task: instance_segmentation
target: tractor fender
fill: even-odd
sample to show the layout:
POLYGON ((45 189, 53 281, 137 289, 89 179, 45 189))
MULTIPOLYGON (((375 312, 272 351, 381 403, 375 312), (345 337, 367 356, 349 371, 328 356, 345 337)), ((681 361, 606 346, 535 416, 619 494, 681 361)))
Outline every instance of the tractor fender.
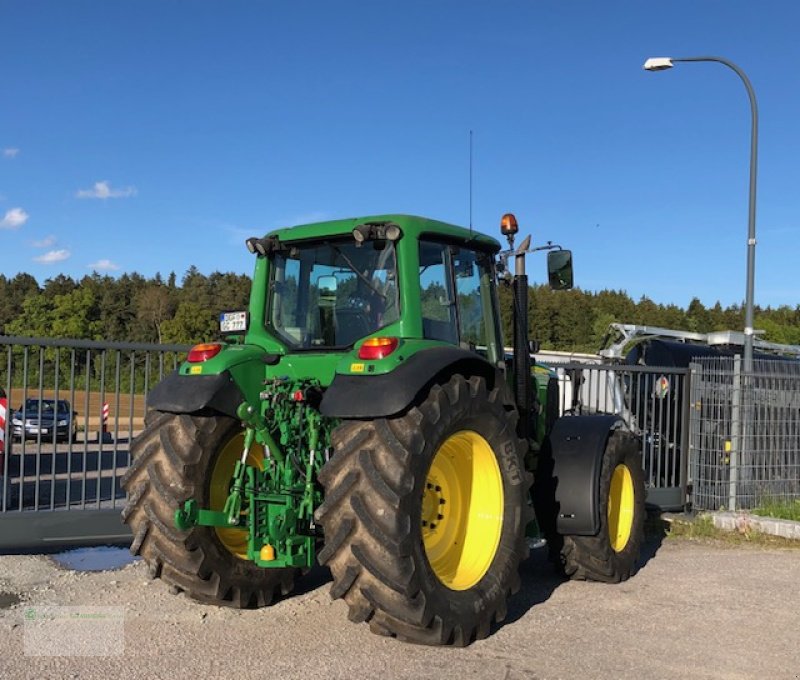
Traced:
POLYGON ((556 531, 562 535, 596 535, 600 527, 599 506, 599 482, 604 452, 611 431, 624 426, 623 420, 615 415, 564 416, 556 420, 545 443, 545 461, 550 457, 554 487, 554 498, 556 513, 556 531))
POLYGON ((208 409, 234 417, 238 406, 246 399, 228 370, 212 375, 182 375, 176 370, 155 386, 147 395, 147 407, 161 411, 175 413, 193 413, 208 409))
POLYGON ((373 375, 353 375, 337 374, 323 396, 319 411, 325 416, 346 419, 360 419, 386 417, 398 414, 414 403, 420 393, 433 384, 439 383, 457 373, 467 376, 478 375, 486 378, 489 386, 493 387, 497 379, 498 370, 489 362, 473 352, 455 347, 434 347, 417 352, 389 373, 373 375))

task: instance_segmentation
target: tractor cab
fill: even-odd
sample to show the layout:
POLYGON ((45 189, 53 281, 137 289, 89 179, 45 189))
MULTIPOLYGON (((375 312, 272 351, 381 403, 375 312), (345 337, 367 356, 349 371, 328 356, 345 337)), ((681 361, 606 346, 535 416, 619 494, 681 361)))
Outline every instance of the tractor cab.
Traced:
MULTIPOLYGON (((380 360, 369 347, 379 346, 405 350, 405 357, 424 348, 447 345, 480 355, 496 366, 503 358, 496 289, 495 258, 501 246, 496 240, 470 230, 424 218, 404 215, 386 215, 305 225, 274 231, 262 238, 247 239, 248 249, 257 256, 249 314, 235 317, 248 320, 231 328, 230 334, 239 336, 238 343, 260 347, 279 358, 291 356, 290 367, 307 355, 323 358, 329 367, 336 364, 336 373, 352 373, 347 362, 339 364, 343 354, 357 360, 380 360)), ((334 379, 330 369, 319 372, 324 385, 334 379)), ((366 371, 382 373, 386 367, 368 364, 366 371)))

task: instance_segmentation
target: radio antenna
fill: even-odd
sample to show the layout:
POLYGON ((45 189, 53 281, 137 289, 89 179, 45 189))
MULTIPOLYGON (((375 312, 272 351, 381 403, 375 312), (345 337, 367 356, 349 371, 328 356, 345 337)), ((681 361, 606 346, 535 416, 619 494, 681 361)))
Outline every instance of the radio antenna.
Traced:
POLYGON ((473 132, 470 128, 469 133, 469 222, 470 236, 473 228, 473 132))

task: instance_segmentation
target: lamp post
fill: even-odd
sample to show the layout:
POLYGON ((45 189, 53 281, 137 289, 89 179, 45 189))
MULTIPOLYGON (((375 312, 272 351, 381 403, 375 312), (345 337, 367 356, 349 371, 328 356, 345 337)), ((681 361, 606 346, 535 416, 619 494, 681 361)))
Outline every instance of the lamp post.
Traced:
POLYGON ((648 71, 658 71, 670 69, 677 62, 717 62, 729 67, 740 77, 746 88, 751 108, 751 141, 749 197, 746 287, 744 339, 744 370, 746 375, 752 373, 753 351, 753 325, 755 249, 756 244, 755 227, 758 125, 758 113, 755 93, 747 76, 738 66, 725 58, 713 56, 700 56, 698 57, 668 58, 664 57, 648 58, 642 67, 648 71))

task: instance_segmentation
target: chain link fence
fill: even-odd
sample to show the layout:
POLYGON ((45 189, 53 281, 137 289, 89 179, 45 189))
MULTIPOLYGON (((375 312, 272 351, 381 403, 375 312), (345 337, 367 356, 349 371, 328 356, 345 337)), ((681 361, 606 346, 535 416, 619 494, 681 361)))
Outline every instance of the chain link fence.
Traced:
POLYGON ((800 361, 754 359, 752 374, 745 374, 740 357, 704 357, 691 363, 690 447, 691 455, 690 484, 693 506, 698 509, 715 510, 751 510, 763 505, 800 499, 800 361))

